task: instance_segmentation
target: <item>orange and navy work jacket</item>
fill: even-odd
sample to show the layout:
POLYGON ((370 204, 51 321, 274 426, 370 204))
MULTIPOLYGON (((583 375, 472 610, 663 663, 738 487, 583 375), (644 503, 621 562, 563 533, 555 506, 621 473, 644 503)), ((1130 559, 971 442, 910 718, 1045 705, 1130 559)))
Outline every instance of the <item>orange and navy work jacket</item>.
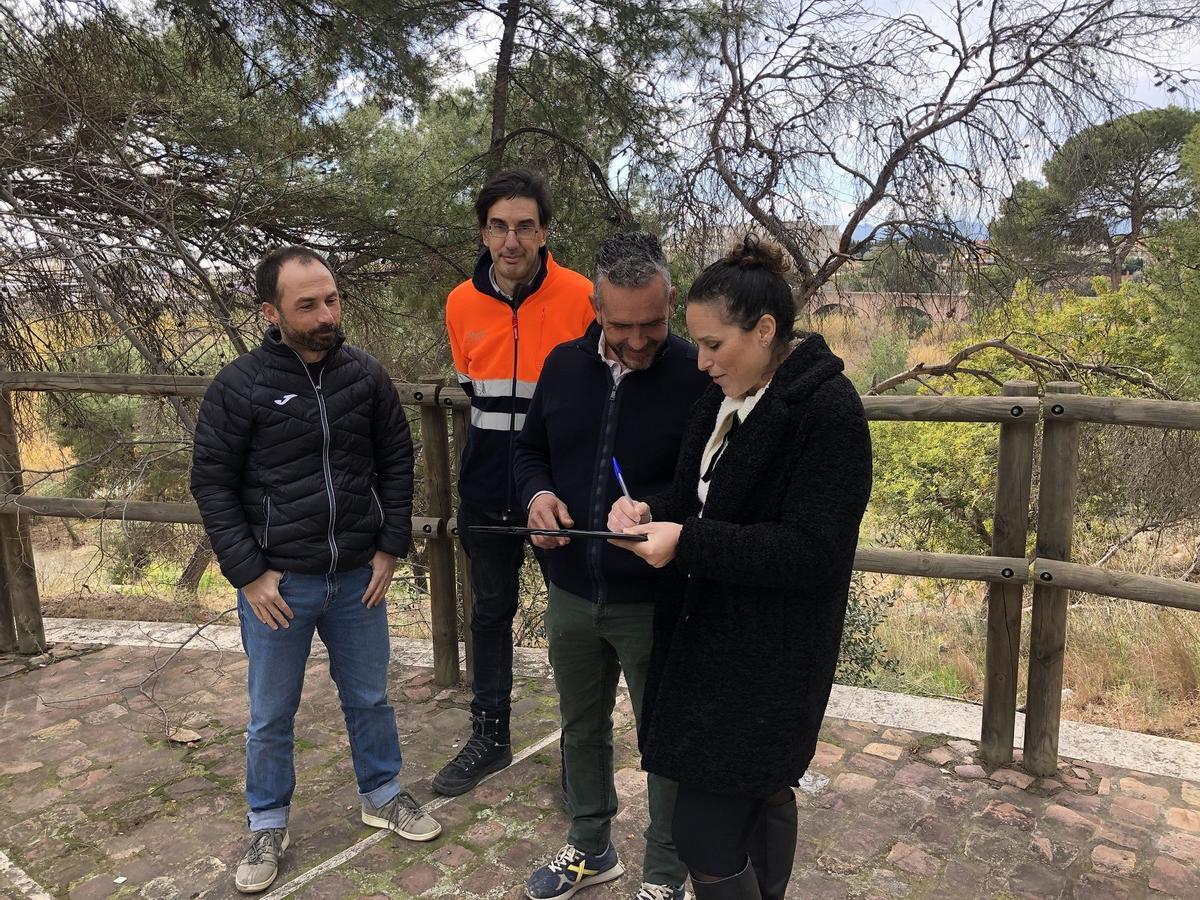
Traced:
POLYGON ((471 399, 470 424, 460 466, 459 493, 462 501, 492 512, 515 511, 517 503, 512 467, 516 433, 520 432, 545 358, 556 345, 580 337, 595 318, 590 298, 592 283, 582 275, 557 264, 543 247, 541 268, 523 299, 515 303, 492 284, 490 255, 485 249, 470 280, 459 285, 448 296, 445 317, 458 383, 471 399))

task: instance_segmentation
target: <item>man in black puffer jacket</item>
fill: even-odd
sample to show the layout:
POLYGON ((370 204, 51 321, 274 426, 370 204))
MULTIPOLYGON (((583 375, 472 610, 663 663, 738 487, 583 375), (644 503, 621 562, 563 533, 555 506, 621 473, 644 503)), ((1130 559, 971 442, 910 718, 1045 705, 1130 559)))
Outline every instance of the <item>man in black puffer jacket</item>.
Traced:
POLYGON ((394 713, 386 698, 389 645, 385 597, 398 558, 407 555, 411 539, 413 447, 397 392, 381 365, 368 354, 343 344, 338 287, 325 259, 305 247, 291 246, 270 253, 256 268, 256 287, 265 317, 273 323, 260 346, 222 369, 205 394, 195 434, 191 488, 223 573, 238 591, 238 609, 248 666, 250 721, 247 737, 246 790, 252 839, 236 871, 235 886, 245 894, 265 890, 274 880, 289 840, 287 826, 294 785, 293 726, 314 631, 327 647, 347 726, 364 822, 414 840, 432 840, 442 829, 399 783, 401 756, 394 713))

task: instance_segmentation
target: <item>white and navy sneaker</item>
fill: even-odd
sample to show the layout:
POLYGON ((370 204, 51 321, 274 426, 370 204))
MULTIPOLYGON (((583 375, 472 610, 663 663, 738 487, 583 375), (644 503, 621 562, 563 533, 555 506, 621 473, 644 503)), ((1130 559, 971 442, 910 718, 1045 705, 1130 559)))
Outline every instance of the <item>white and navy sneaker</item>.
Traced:
POLYGON ((565 900, 582 888, 616 879, 625 871, 611 842, 602 854, 588 854, 569 844, 563 847, 550 862, 534 871, 526 882, 526 895, 533 900, 565 900))
POLYGON ((682 886, 677 886, 644 882, 632 900, 692 900, 692 895, 682 886))

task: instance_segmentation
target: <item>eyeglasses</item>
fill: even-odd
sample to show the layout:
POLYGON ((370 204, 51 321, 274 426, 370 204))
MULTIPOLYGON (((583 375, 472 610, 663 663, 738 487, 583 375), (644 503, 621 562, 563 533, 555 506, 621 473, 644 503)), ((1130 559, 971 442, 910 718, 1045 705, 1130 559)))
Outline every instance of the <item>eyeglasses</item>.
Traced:
POLYGON ((483 229, 488 238, 500 240, 506 240, 509 232, 514 232, 519 240, 529 240, 536 236, 539 230, 538 226, 528 222, 524 222, 515 227, 511 227, 501 221, 493 221, 486 224, 483 229))

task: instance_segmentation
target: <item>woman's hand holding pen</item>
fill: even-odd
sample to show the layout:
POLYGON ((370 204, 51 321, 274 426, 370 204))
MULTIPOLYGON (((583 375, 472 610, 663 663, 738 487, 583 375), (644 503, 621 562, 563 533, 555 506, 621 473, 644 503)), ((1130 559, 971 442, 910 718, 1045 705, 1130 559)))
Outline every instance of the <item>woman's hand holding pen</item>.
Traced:
POLYGON ((646 503, 634 500, 627 496, 622 496, 615 501, 610 511, 607 524, 610 531, 620 533, 647 534, 648 540, 643 542, 609 541, 634 553, 656 568, 661 568, 674 559, 682 525, 667 522, 659 523, 651 522, 650 508, 646 503))
POLYGON ((650 509, 647 503, 633 500, 626 496, 621 496, 614 503, 610 511, 607 523, 608 530, 619 533, 630 527, 650 522, 650 509))

